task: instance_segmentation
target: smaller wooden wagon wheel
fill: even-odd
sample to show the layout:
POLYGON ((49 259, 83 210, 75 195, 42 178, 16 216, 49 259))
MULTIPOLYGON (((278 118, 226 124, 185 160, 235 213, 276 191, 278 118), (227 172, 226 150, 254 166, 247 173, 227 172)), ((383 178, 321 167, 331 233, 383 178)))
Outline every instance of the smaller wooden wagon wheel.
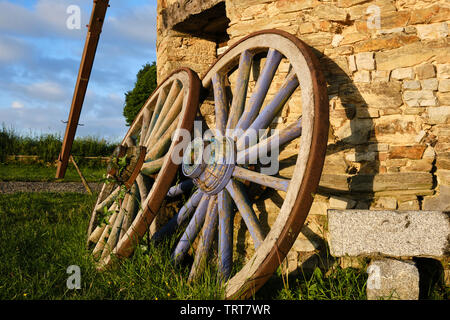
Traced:
POLYGON ((194 139, 184 154, 182 168, 184 175, 189 178, 171 187, 166 198, 174 198, 183 193, 186 199, 178 213, 152 237, 157 240, 181 228, 185 228, 173 249, 172 258, 175 263, 181 263, 191 252, 194 257, 189 279, 194 279, 201 275, 207 260, 210 264, 214 259, 210 252, 215 252, 219 278, 225 281, 225 298, 247 298, 262 286, 282 262, 297 237, 309 211, 321 175, 326 149, 329 124, 328 98, 325 81, 317 59, 309 48, 300 40, 288 33, 276 30, 266 30, 249 35, 231 46, 213 65, 202 80, 202 85, 209 93, 209 106, 204 108, 207 98, 199 110, 211 130, 211 135, 194 139), (270 148, 270 161, 280 167, 274 172, 269 172, 267 160, 260 151, 270 148), (236 251, 243 250, 242 230, 248 234, 244 250, 248 249, 241 260, 236 251), (275 216, 270 222, 267 210, 270 205, 275 216))
POLYGON ((120 258, 129 256, 140 238, 145 234, 152 222, 177 172, 179 164, 173 162, 172 157, 181 138, 179 128, 191 131, 198 106, 201 82, 196 74, 186 67, 175 71, 162 82, 146 102, 134 120, 122 142, 114 152, 108 167, 108 176, 109 183, 104 184, 99 195, 89 223, 87 244, 98 263, 98 268, 101 269, 110 264, 112 255, 120 258))

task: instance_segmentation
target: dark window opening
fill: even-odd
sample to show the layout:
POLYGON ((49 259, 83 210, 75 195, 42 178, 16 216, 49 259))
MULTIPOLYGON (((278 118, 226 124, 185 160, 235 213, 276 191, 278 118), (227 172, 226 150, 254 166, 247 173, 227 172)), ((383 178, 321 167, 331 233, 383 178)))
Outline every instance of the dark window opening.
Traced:
POLYGON ((190 15, 187 19, 173 25, 172 30, 190 34, 197 37, 202 38, 216 42, 219 48, 226 46, 229 37, 227 33, 227 28, 230 21, 226 15, 225 2, 220 2, 214 6, 197 14, 190 15))

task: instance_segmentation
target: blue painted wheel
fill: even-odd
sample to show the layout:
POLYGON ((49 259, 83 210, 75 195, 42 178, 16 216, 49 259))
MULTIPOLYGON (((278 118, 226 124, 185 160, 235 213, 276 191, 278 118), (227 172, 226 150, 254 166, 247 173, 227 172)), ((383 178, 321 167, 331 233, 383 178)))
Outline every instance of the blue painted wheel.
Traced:
POLYGON ((318 185, 324 160, 328 134, 328 100, 324 78, 321 73, 318 61, 310 49, 300 40, 284 31, 266 30, 249 35, 232 46, 217 60, 202 80, 203 87, 210 95, 201 102, 200 111, 210 132, 192 142, 184 153, 182 168, 186 180, 170 187, 166 201, 183 193, 186 200, 179 204, 180 210, 152 236, 157 240, 183 227, 182 234, 172 252, 173 261, 178 264, 190 253, 194 258, 189 277, 191 281, 201 276, 207 261, 216 261, 218 276, 224 283, 226 298, 248 297, 264 284, 283 260, 297 237, 313 202, 312 196, 318 185))

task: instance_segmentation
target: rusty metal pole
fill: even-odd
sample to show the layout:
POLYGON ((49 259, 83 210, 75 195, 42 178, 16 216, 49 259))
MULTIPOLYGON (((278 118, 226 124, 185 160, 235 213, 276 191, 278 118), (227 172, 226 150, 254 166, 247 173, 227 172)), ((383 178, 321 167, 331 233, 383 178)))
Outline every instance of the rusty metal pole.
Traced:
POLYGON ((93 8, 88 29, 85 45, 79 71, 75 88, 70 112, 61 151, 58 159, 58 163, 56 177, 58 179, 64 178, 70 156, 72 146, 75 136, 89 80, 100 35, 107 9, 109 6, 109 0, 93 0, 93 8))

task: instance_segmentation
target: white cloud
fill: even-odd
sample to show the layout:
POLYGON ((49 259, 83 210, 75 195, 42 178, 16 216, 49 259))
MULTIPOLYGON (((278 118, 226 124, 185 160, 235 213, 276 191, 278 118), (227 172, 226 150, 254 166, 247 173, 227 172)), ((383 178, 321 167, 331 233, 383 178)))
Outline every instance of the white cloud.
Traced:
POLYGON ((104 26, 104 35, 107 40, 110 41, 114 39, 120 39, 127 42, 143 45, 153 48, 156 46, 156 7, 152 5, 145 5, 125 11, 120 15, 107 17, 104 26))
POLYGON ((66 116, 63 111, 53 107, 39 106, 30 106, 26 105, 22 108, 0 108, 0 116, 1 122, 3 122, 9 126, 11 126, 16 130, 23 133, 36 132, 64 132, 65 126, 60 120, 65 118, 66 116))
MULTIPOLYGON (((18 130, 54 130, 64 133, 65 125, 60 122, 67 119, 87 29, 84 25, 89 22, 92 6, 92 0, 43 0, 25 1, 0 0, 0 121, 13 126, 18 130), (66 23, 68 17, 67 8, 70 4, 81 6, 81 29, 68 30, 66 23)), ((156 42, 156 1, 146 0, 120 1, 110 1, 110 3, 90 79, 89 88, 96 94, 87 93, 80 120, 85 126, 78 128, 77 135, 96 135, 115 138, 123 136, 127 129, 123 115, 124 92, 133 88, 136 73, 143 64, 156 60, 155 48, 156 42)))
MULTIPOLYGON (((67 28, 66 23, 69 15, 66 11, 69 6, 75 2, 72 0, 38 0, 34 7, 30 9, 10 2, 4 1, 0 2, 0 31, 11 34, 44 37, 59 35, 63 35, 67 37, 77 38, 86 33, 85 28, 71 30, 67 28)), ((81 16, 83 27, 89 20, 89 13, 90 7, 85 5, 92 3, 86 0, 80 1, 74 1, 81 6, 86 7, 81 16)))
MULTIPOLYGON (((63 36, 73 39, 84 38, 86 34, 87 30, 86 26, 89 22, 92 9, 92 0, 38 0, 32 8, 28 8, 6 1, 0 1, 0 32, 15 35, 22 35, 40 37, 48 37, 63 36), (69 29, 67 26, 67 21, 71 15, 67 10, 70 5, 78 5, 81 9, 81 29, 69 29)), ((156 37, 156 5, 154 4, 135 6, 131 3, 126 4, 120 2, 116 3, 112 3, 112 7, 108 9, 103 29, 102 37, 114 43, 119 39, 131 43, 147 44, 152 47, 155 47, 156 37)))
POLYGON ((24 104, 21 102, 17 101, 13 101, 11 105, 12 108, 15 109, 22 109, 24 108, 24 104))
POLYGON ((26 55, 29 49, 27 45, 20 41, 16 39, 10 37, 0 36, 0 63, 9 63, 23 59, 26 55))
POLYGON ((52 82, 36 82, 38 83, 33 83, 24 87, 26 91, 30 96, 49 101, 60 101, 68 98, 68 92, 63 89, 59 84, 52 82))
POLYGON ((5 1, 0 2, 0 30, 5 31, 13 31, 19 33, 34 31, 29 27, 34 26, 38 19, 27 9, 19 5, 18 5, 5 1))

